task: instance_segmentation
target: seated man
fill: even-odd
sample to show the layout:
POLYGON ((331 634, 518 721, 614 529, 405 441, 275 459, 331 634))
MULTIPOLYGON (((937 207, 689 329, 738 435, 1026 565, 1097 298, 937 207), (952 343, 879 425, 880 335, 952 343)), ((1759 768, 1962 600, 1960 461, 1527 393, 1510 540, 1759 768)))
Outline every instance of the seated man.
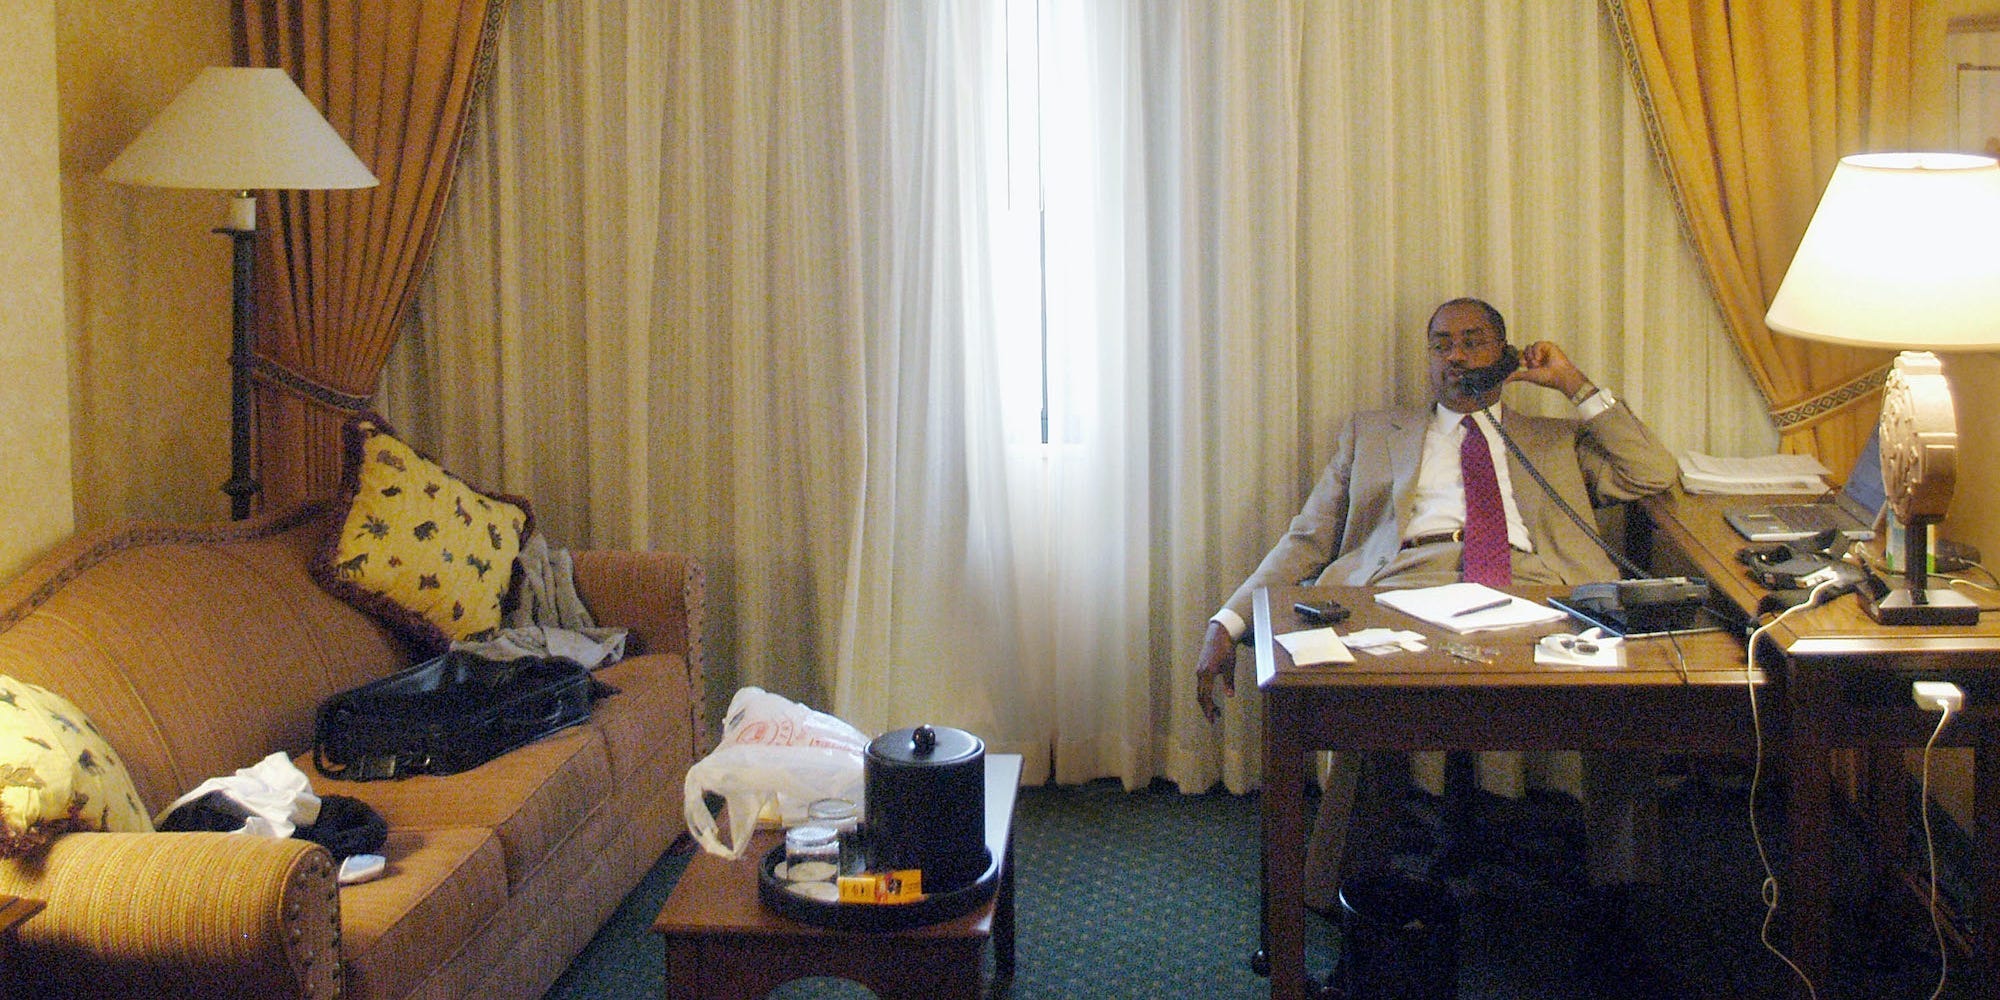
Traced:
MULTIPOLYGON (((1613 560, 1554 502, 1492 428, 1494 413, 1554 493, 1587 518, 1595 501, 1629 501, 1668 489, 1678 473, 1675 458, 1630 410, 1588 380, 1557 345, 1543 340, 1520 350, 1520 367, 1505 377, 1560 391, 1577 409, 1573 419, 1535 417, 1499 407, 1500 387, 1467 375, 1497 363, 1508 349, 1503 317, 1484 301, 1460 298, 1441 304, 1427 326, 1431 407, 1360 412, 1341 430, 1332 458, 1288 531, 1209 622, 1197 673, 1198 700, 1211 722, 1220 714, 1212 689, 1217 677, 1233 695, 1235 644, 1242 640, 1256 588, 1316 579, 1320 584, 1422 586, 1468 579, 1501 587, 1510 583, 1566 585, 1617 579, 1613 560)), ((1307 853, 1306 902, 1328 913, 1340 878, 1381 872, 1389 860, 1382 813, 1401 792, 1407 769, 1401 754, 1339 755, 1307 853), (1344 851, 1350 809, 1361 813, 1353 851, 1344 851)), ((1615 760, 1628 754, 1584 754, 1584 788, 1590 876, 1599 912, 1583 917, 1587 927, 1602 927, 1622 909, 1622 885, 1656 879, 1650 869, 1650 820, 1656 818, 1649 761, 1615 760)))

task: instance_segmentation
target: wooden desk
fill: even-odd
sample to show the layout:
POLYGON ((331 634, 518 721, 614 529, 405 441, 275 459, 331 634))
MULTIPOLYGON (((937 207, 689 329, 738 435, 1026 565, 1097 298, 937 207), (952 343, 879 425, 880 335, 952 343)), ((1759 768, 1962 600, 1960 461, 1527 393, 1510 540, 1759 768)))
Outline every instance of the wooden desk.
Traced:
MULTIPOLYGON (((1313 750, 1485 750, 1624 749, 1744 751, 1753 745, 1745 682, 1761 683, 1761 675, 1745 676, 1742 644, 1731 634, 1715 632, 1632 641, 1626 667, 1618 670, 1561 670, 1534 664, 1532 646, 1541 635, 1576 629, 1570 622, 1461 637, 1379 605, 1368 587, 1277 587, 1256 594, 1253 615, 1257 672, 1264 710, 1263 864, 1264 951, 1268 960, 1273 1000, 1309 996, 1303 953, 1303 872, 1307 829, 1303 767, 1313 750), (1374 656, 1359 652, 1353 665, 1298 668, 1272 636, 1304 627, 1291 606, 1306 597, 1337 599, 1354 612, 1342 632, 1378 625, 1420 631, 1432 638, 1429 651, 1374 656), (1491 665, 1453 658, 1439 647, 1446 638, 1474 643, 1499 654, 1491 665), (1685 656, 1685 671, 1675 653, 1674 641, 1685 656)), ((1514 593, 1541 600, 1564 589, 1520 587, 1514 593)))
MULTIPOLYGON (((1831 915, 1828 826, 1835 799, 1827 758, 1833 748, 1920 748, 1930 738, 1939 716, 1914 707, 1909 684, 1918 679, 1951 679, 1967 692, 1966 710, 1947 727, 1940 744, 1975 747, 1975 866, 1970 881, 1980 889, 1969 910, 1971 969, 1952 968, 1953 982, 1974 984, 1977 996, 2000 1000, 2000 819, 2000 633, 2000 626, 1990 614, 1974 627, 1881 626, 1869 619, 1851 594, 1792 616, 1771 631, 1759 652, 1760 664, 1778 680, 1778 712, 1786 720, 1782 754, 1788 784, 1786 867, 1780 898, 1791 954, 1816 984, 1825 984, 1830 966, 1828 927, 1831 915)), ((1678 490, 1642 502, 1660 541, 1676 552, 1749 616, 1764 593, 1734 556, 1746 542, 1724 521, 1725 510, 1767 503, 1776 498, 1690 496, 1678 490)), ((1902 830, 1903 799, 1888 795, 1877 823, 1891 833, 1902 830)))

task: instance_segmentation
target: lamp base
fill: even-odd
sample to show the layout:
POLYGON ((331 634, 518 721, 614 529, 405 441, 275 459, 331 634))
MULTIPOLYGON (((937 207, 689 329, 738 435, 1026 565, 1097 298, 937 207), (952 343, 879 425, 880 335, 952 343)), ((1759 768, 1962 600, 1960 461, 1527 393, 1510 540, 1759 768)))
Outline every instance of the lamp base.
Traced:
POLYGON ((1871 619, 1881 624, 1895 626, 1974 626, 1979 623, 1980 608, 1977 603, 1953 590, 1932 588, 1922 591, 1920 597, 1907 586, 1892 588, 1878 600, 1872 599, 1868 587, 1860 588, 1863 607, 1871 619))

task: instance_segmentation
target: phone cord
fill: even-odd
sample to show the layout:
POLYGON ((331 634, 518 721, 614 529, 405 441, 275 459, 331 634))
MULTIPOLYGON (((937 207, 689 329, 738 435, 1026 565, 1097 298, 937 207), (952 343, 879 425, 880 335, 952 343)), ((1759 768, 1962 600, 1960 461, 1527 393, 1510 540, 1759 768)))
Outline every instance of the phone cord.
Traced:
POLYGON ((1557 493, 1518 445, 1504 429, 1499 418, 1488 405, 1482 409, 1508 449, 1521 463, 1531 477, 1582 532, 1617 564, 1628 578, 1645 578, 1652 575, 1618 551, 1601 537, 1597 528, 1589 523, 1557 493))

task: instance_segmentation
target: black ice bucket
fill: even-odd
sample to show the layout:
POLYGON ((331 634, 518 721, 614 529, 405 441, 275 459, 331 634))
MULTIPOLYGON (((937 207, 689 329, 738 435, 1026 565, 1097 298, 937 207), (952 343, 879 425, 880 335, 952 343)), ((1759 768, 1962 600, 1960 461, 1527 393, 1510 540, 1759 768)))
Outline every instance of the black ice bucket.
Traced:
POLYGON ((1456 997, 1458 917, 1456 902, 1442 883, 1405 876, 1386 876, 1346 883, 1340 888, 1341 952, 1330 984, 1349 1000, 1452 1000, 1456 997))

